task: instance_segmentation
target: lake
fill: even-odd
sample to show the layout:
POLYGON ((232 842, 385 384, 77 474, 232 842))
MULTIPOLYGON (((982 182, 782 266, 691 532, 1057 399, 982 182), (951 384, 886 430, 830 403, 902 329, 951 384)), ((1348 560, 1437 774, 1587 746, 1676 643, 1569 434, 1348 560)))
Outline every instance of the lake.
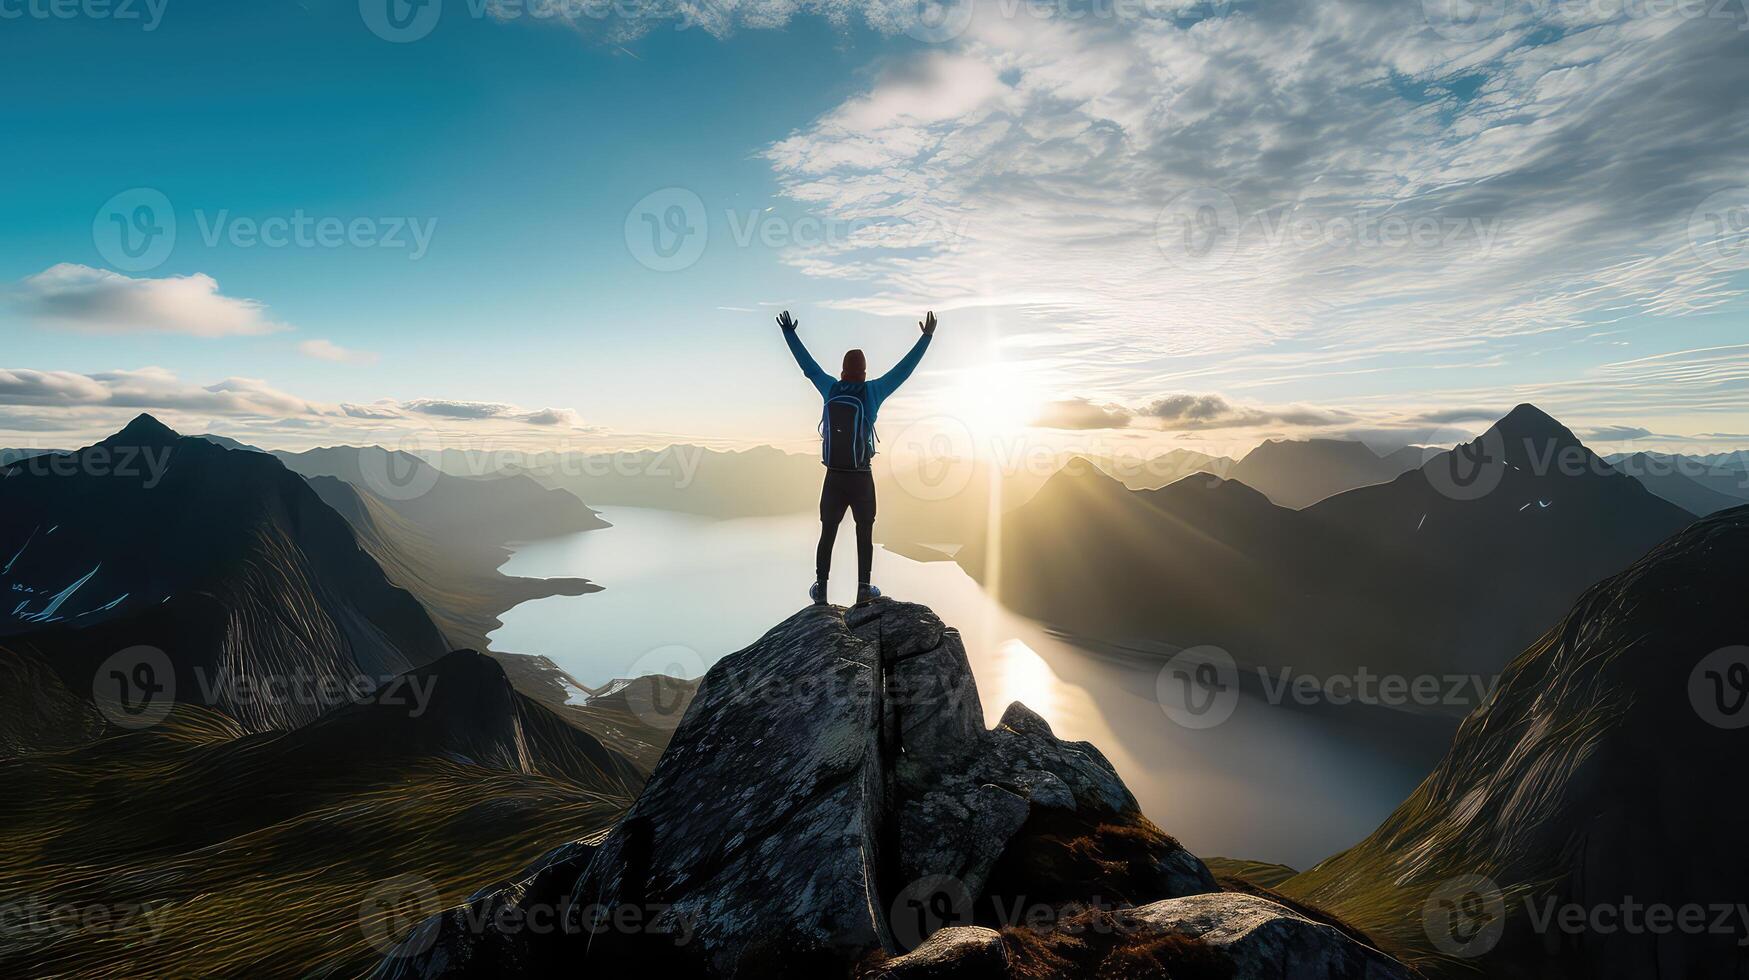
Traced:
MULTIPOLYGON (((1200 730, 1180 726, 1163 708, 1158 682, 1162 659, 1111 656, 1003 609, 952 562, 917 562, 877 548, 874 579, 890 597, 926 604, 964 637, 989 723, 1017 699, 1047 719, 1060 737, 1091 741, 1110 759, 1151 819, 1199 855, 1243 857, 1305 868, 1364 837, 1411 792, 1438 759, 1450 727, 1411 725, 1409 735, 1354 711, 1279 707, 1248 694, 1223 724, 1200 730)), ((715 660, 741 649, 805 604, 819 522, 810 514, 724 521, 647 508, 601 508, 613 527, 519 546, 503 571, 533 577, 582 576, 604 587, 598 594, 532 600, 509 611, 491 639, 496 649, 547 655, 585 685, 656 672, 698 677, 715 660)), ((833 602, 848 603, 854 595, 854 540, 847 519, 834 558, 833 602)))

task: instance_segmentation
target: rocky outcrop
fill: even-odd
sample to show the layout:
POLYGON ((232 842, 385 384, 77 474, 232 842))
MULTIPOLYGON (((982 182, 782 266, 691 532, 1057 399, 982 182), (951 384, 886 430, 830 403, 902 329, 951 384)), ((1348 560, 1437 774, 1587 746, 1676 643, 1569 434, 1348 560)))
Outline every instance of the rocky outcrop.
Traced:
MULTIPOLYGON (((1217 891, 1204 864, 1147 821, 1108 761, 1090 744, 1058 740, 1044 720, 1017 703, 988 731, 961 638, 924 607, 883 600, 849 610, 817 605, 801 612, 710 670, 635 805, 603 840, 583 842, 425 924, 384 964, 379 977, 414 977, 582 972, 613 976, 657 970, 708 977, 838 977, 901 970, 904 976, 1018 976, 1009 936, 1069 910, 1116 909, 1217 891), (560 925, 544 932, 493 928, 497 920, 532 921, 544 911, 560 925)), ((1246 933, 1267 924, 1241 901, 1229 922, 1224 906, 1204 907, 1174 943, 1208 955, 1200 936, 1246 933)), ((1372 954, 1336 930, 1306 922, 1330 934, 1325 977, 1377 977, 1361 968, 1372 954)))

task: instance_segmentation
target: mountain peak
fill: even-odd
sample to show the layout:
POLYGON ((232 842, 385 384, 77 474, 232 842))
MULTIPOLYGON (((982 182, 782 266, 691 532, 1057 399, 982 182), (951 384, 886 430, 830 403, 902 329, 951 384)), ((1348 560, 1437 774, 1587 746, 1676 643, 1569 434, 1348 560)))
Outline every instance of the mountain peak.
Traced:
POLYGON ((166 426, 149 413, 141 413, 120 430, 103 441, 106 445, 133 446, 157 446, 172 443, 181 438, 180 434, 166 426))
POLYGON ((1508 439, 1521 438, 1548 439, 1552 438, 1578 443, 1577 437, 1563 424, 1533 404, 1521 403, 1496 422, 1492 428, 1508 439))

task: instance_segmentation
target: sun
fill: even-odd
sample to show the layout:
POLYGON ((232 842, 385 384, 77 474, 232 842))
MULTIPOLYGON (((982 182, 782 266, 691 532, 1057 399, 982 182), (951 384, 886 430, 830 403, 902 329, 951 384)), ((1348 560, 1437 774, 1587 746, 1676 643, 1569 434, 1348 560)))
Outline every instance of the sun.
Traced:
POLYGON ((1028 427, 1037 416, 1044 399, 1020 370, 1011 364, 995 363, 963 369, 942 397, 942 411, 961 422, 978 437, 1013 435, 1028 427))

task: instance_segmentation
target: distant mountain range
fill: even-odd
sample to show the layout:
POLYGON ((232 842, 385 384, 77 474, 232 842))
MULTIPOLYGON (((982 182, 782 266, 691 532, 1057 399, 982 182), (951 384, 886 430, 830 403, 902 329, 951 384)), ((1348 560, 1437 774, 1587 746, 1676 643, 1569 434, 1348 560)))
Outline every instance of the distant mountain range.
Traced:
POLYGON ((1402 473, 1421 467, 1437 450, 1406 446, 1382 457, 1361 442, 1346 440, 1314 439, 1310 440, 1266 440, 1221 475, 1258 490, 1278 505, 1299 510, 1343 491, 1389 482, 1402 473))
POLYGON ((1739 467, 1740 457, 1728 454, 1709 458, 1641 452, 1629 455, 1615 455, 1605 458, 1620 471, 1637 479, 1656 495, 1698 515, 1707 515, 1749 502, 1749 472, 1739 467))
POLYGON ((958 561, 1014 609, 1092 636, 1180 646, 1219 644, 1247 664, 1491 673, 1544 629, 1589 585, 1622 568, 1692 520, 1694 515, 1658 497, 1591 454, 1567 428, 1528 404, 1515 409, 1478 438, 1383 483, 1338 493, 1300 511, 1278 506, 1241 482, 1200 474, 1155 491, 1130 491, 1089 465, 1068 466, 1026 504, 1003 517, 999 547, 980 545, 961 551, 958 561), (1475 469, 1478 483, 1453 477, 1454 469, 1475 469))
POLYGON ((546 487, 565 491, 597 505, 646 507, 717 517, 769 516, 811 509, 818 504, 820 463, 816 457, 786 453, 766 445, 743 451, 721 451, 681 444, 655 450, 612 453, 541 453, 513 459, 446 450, 436 456, 437 465, 447 472, 485 478, 495 474, 523 474, 546 487))
POLYGON ((487 532, 477 529, 461 545, 440 530, 422 525, 367 489, 330 476, 312 476, 307 481, 321 499, 349 522, 360 545, 382 568, 391 581, 412 593, 433 617, 451 648, 487 649, 489 634, 501 626, 499 615, 522 602, 554 595, 579 595, 600 590, 598 586, 579 578, 534 579, 505 576, 496 570, 510 554, 506 548, 493 545, 487 532))
POLYGON ((1741 845, 1741 824, 1749 793, 1730 770, 1746 739, 1743 672, 1749 661, 1749 623, 1742 598, 1749 589, 1749 507, 1697 521, 1621 573, 1589 589, 1558 623, 1507 666, 1495 696, 1465 719, 1449 753, 1416 792, 1365 841, 1278 886, 1289 894, 1331 908, 1434 977, 1726 978, 1740 976, 1749 927, 1741 913, 1749 854, 1741 845))
POLYGON ((366 490, 399 515, 445 541, 449 547, 476 546, 497 547, 511 541, 528 541, 608 526, 575 494, 549 488, 522 474, 494 473, 471 479, 449 475, 415 454, 372 447, 341 446, 294 453, 273 453, 290 469, 307 477, 329 476, 366 490))

